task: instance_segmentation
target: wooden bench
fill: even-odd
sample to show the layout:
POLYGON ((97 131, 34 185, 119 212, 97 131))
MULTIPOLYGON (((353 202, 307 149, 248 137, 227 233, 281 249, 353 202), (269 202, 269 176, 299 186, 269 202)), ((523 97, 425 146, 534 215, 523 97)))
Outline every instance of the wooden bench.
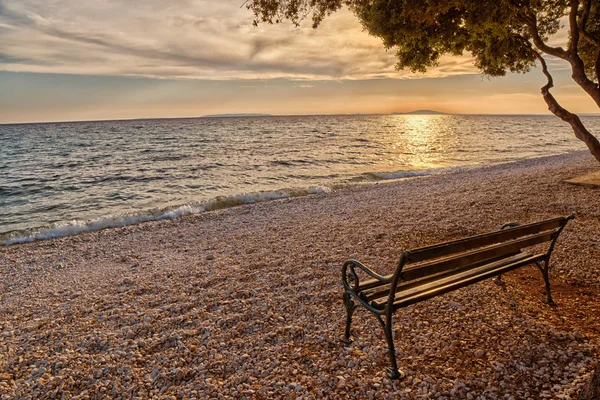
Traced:
POLYGON ((380 275, 356 260, 347 260, 342 267, 342 277, 344 289, 344 304, 346 311, 346 327, 342 342, 351 343, 350 328, 353 313, 358 306, 363 306, 375 316, 383 328, 388 346, 391 366, 387 371, 390 378, 395 379, 403 378, 404 374, 397 368, 392 332, 392 315, 395 310, 414 304, 530 264, 538 265, 544 279, 548 304, 553 305, 548 274, 550 257, 557 238, 569 220, 574 219, 573 215, 522 225, 511 223, 504 224, 500 230, 403 252, 393 274, 384 276, 380 275), (361 270, 372 278, 361 283, 355 269, 361 270))

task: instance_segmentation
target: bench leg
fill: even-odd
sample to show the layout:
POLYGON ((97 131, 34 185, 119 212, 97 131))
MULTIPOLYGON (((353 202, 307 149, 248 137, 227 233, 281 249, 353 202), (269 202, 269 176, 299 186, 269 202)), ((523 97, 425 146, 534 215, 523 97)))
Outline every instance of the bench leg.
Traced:
POLYGON ((341 338, 341 341, 346 344, 351 344, 352 340, 350 336, 350 331, 353 313, 357 306, 355 304, 351 297, 348 293, 344 293, 343 299, 344 301, 344 305, 346 312, 346 321, 345 332, 343 338, 341 338))
POLYGON ((556 304, 553 299, 551 295, 551 292, 549 278, 549 274, 548 269, 545 269, 542 274, 544 278, 546 291, 547 299, 547 303, 552 306, 556 306, 556 304))
POLYGON ((548 261, 546 260, 543 266, 541 263, 537 262, 536 263, 542 274, 545 283, 545 287, 547 299, 547 303, 552 306, 556 306, 556 304, 553 299, 551 295, 550 283, 549 278, 549 274, 548 261))
POLYGON ((387 342, 389 350, 389 355, 391 367, 386 369, 386 372, 389 378, 393 380, 402 379, 406 376, 403 371, 398 370, 396 357, 392 331, 392 320, 391 316, 387 316, 385 324, 380 318, 379 320, 383 327, 387 342))

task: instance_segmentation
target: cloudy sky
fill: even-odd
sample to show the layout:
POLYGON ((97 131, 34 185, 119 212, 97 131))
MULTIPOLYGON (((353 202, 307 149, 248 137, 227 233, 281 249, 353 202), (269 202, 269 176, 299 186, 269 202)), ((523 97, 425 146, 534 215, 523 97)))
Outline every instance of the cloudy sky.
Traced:
MULTIPOLYGON (((344 10, 327 19, 316 31, 308 25, 295 28, 291 24, 252 26, 252 14, 242 6, 243 0, 13 0, 0 0, 0 123, 19 122, 198 116, 219 113, 313 114, 334 113, 384 113, 426 108, 458 113, 548 113, 538 90, 545 82, 540 71, 489 80, 478 75, 469 57, 445 58, 441 64, 424 75, 394 70, 394 52, 386 52, 379 39, 368 36, 350 12, 344 10)), ((597 107, 570 80, 566 65, 549 59, 557 83, 555 96, 567 107, 577 112, 598 112, 597 107)))

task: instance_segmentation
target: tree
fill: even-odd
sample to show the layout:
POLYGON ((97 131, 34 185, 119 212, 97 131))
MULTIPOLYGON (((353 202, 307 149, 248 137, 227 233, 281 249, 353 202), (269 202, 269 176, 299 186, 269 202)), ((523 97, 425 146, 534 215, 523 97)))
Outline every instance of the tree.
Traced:
POLYGON ((485 1, 477 0, 247 0, 246 5, 255 15, 255 23, 278 23, 288 19, 297 25, 305 18, 311 17, 315 28, 329 15, 344 6, 349 7, 369 33, 382 39, 385 48, 396 48, 397 69, 409 69, 414 72, 425 72, 430 67, 437 65, 443 54, 460 55, 465 51, 471 53, 476 67, 484 74, 490 76, 504 76, 507 71, 525 73, 539 63, 548 82, 541 89, 542 96, 552 113, 571 125, 576 137, 585 143, 594 157, 600 162, 600 141, 586 129, 579 117, 561 106, 549 90, 553 87, 553 79, 548 70, 544 56, 552 56, 566 61, 570 65, 573 81, 578 85, 600 106, 600 88, 598 81, 600 74, 600 0, 506 0, 485 1), (548 44, 549 38, 561 29, 561 21, 564 21, 570 35, 566 47, 554 47, 548 44))

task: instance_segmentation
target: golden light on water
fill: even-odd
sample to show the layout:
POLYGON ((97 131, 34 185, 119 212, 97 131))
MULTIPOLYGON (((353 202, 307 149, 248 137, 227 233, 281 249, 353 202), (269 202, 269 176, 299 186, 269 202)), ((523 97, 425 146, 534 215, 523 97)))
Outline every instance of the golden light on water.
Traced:
POLYGON ((439 166, 440 161, 440 156, 439 152, 441 143, 445 139, 447 126, 443 123, 448 117, 444 115, 400 115, 393 118, 396 120, 396 131, 395 142, 393 146, 398 153, 398 159, 405 159, 407 154, 410 154, 413 159, 414 164, 412 166, 418 169, 424 169, 439 166))

